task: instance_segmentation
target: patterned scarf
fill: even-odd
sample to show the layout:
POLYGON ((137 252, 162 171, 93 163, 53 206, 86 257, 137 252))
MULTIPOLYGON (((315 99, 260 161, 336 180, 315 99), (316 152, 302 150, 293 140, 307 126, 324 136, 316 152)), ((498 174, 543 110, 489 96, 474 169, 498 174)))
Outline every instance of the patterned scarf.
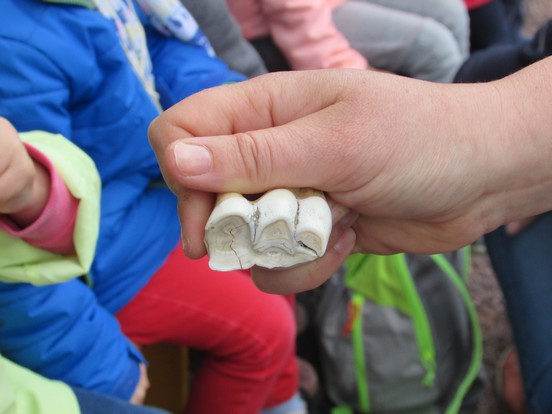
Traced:
POLYGON ((215 55, 214 51, 208 40, 199 27, 194 18, 182 4, 179 0, 136 0, 139 5, 149 18, 153 25, 161 32, 168 36, 173 36, 182 41, 198 45, 204 48, 211 56, 215 55))
MULTIPOLYGON (((148 51, 144 29, 136 13, 132 0, 94 0, 95 5, 103 15, 113 21, 123 48, 129 61, 152 99, 160 110, 159 97, 156 91, 150 56, 148 51)), ((148 17, 157 30, 167 36, 172 36, 184 42, 195 44, 204 48, 210 55, 214 56, 214 52, 209 42, 188 10, 177 0, 136 0, 140 7, 148 17)))

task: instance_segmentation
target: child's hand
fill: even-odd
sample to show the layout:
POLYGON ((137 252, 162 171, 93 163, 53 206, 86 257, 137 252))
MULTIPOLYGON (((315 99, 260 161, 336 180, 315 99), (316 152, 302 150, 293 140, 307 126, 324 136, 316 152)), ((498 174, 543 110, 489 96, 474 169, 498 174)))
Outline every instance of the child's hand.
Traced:
POLYGON ((50 190, 50 181, 48 172, 40 165, 35 163, 29 155, 16 130, 6 119, 0 117, 0 213, 9 215, 12 220, 23 227, 33 222, 41 213, 47 201, 50 190))
POLYGON ((506 233, 513 236, 518 234, 521 232, 536 220, 536 216, 518 220, 509 223, 505 225, 506 233))
POLYGON ((143 404, 145 399, 146 393, 150 385, 148 377, 147 372, 146 366, 144 364, 140 364, 140 378, 134 393, 130 400, 131 403, 139 405, 143 404))

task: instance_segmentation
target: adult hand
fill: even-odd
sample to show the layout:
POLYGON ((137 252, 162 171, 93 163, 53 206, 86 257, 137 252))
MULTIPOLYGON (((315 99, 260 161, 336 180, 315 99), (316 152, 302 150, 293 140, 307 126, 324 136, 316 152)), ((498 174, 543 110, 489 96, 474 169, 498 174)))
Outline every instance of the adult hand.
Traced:
POLYGON ((50 189, 49 174, 43 167, 33 162, 14 127, 5 119, 0 117, 0 213, 9 215, 12 220, 22 226, 29 224, 37 218, 47 201, 50 189))
MULTIPOLYGON (((522 207, 515 197, 534 190, 543 179, 550 185, 550 172, 540 171, 530 176, 526 173, 543 149, 550 155, 550 134, 543 136, 549 125, 550 101, 544 94, 535 97, 526 91, 528 79, 542 79, 551 68, 549 59, 547 68, 537 68, 538 75, 526 73, 520 77, 480 85, 450 85, 434 84, 371 71, 334 70, 269 74, 243 83, 206 90, 179 103, 158 117, 150 126, 150 141, 157 155, 165 180, 179 198, 184 247, 188 257, 197 258, 206 253, 203 243, 204 225, 213 206, 214 192, 257 193, 280 187, 311 187, 325 191, 339 216, 349 212, 335 228, 333 240, 325 257, 298 268, 278 271, 255 269, 252 273, 259 287, 270 292, 297 291, 314 287, 323 282, 350 252, 356 239, 355 251, 385 254, 397 252, 430 253, 455 249, 471 242, 499 225, 540 209, 534 206, 522 207), (528 128, 524 118, 529 115, 520 108, 519 101, 526 103, 528 112, 546 105, 532 114, 538 128, 528 128), (536 140, 541 136, 549 140, 541 142, 546 148, 538 147, 536 140)), ((551 196, 546 196, 548 205, 552 205, 551 196)))

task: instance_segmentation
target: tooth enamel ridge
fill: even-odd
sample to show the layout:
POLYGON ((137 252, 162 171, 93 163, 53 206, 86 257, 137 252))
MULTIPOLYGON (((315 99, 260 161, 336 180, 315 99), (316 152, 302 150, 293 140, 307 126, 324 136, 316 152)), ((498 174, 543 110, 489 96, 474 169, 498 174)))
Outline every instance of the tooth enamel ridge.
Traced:
POLYGON ((326 249, 331 229, 331 212, 322 192, 310 189, 276 189, 266 193, 256 200, 249 201, 239 193, 227 193, 219 195, 216 205, 206 225, 205 242, 209 256, 209 265, 213 270, 224 271, 249 268, 255 265, 268 268, 287 267, 313 260, 323 255, 326 249))

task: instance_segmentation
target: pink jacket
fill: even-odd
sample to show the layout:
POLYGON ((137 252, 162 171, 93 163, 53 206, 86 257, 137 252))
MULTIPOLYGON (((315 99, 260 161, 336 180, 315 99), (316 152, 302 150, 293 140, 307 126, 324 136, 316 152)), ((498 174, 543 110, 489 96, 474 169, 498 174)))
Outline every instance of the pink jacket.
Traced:
POLYGON ((350 46, 348 42, 335 26, 332 17, 332 11, 347 0, 226 0, 232 13, 240 25, 244 38, 251 39, 270 35, 294 70, 301 70, 327 68, 353 68, 366 69, 368 64, 365 58, 350 46))
POLYGON ((475 9, 485 5, 491 2, 493 0, 465 0, 465 3, 469 11, 470 10, 475 9))

